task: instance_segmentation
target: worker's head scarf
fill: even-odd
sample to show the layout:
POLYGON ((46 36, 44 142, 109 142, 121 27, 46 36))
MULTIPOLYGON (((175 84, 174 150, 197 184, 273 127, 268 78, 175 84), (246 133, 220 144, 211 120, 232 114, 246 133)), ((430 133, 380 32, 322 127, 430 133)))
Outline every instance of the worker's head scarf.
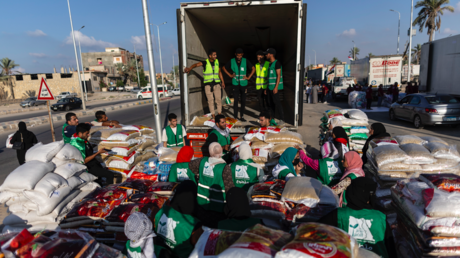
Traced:
POLYGON ((295 168, 294 170, 293 162, 298 151, 296 148, 290 147, 288 148, 287 148, 281 156, 279 160, 279 164, 283 166, 287 166, 294 174, 295 172, 295 168))
POLYGON ((337 126, 339 127, 334 127, 332 132, 335 136, 335 138, 334 140, 343 144, 346 145, 349 143, 348 138, 348 137, 345 130, 344 131, 343 127, 337 126))
POLYGON ((350 151, 346 153, 345 153, 344 157, 346 161, 348 166, 346 169, 346 171, 352 170, 357 168, 362 169, 363 162, 358 153, 354 151, 350 151))
POLYGON ((381 123, 373 123, 371 126, 371 127, 374 131, 372 135, 376 137, 378 137, 378 135, 386 133, 386 129, 384 125, 381 123))
POLYGON ((144 213, 138 212, 136 212, 131 214, 128 218, 125 223, 124 230, 124 232, 128 239, 132 240, 133 241, 137 241, 151 234, 153 226, 151 221, 144 213))
POLYGON ((18 131, 22 133, 26 133, 27 131, 27 127, 25 123, 26 122, 22 122, 22 121, 18 123, 18 131))
POLYGON ((185 146, 181 148, 178 154, 176 159, 176 163, 179 163, 190 162, 193 157, 194 153, 194 151, 192 147, 188 146, 185 146))
POLYGON ((224 212, 228 219, 246 219, 250 217, 251 213, 248 199, 246 191, 241 188, 233 187, 227 192, 226 197, 226 204, 224 208, 224 212))
POLYGON ((197 206, 197 186, 193 181, 187 180, 178 185, 175 191, 174 196, 171 201, 170 206, 180 213, 190 215, 194 213, 197 206))
POLYGON ((360 177, 352 180, 351 185, 348 186, 345 193, 347 202, 347 207, 355 210, 368 209, 372 209, 372 205, 374 202, 377 185, 372 179, 364 177, 360 177))
POLYGON ((240 159, 243 160, 252 159, 253 157, 252 151, 250 146, 246 143, 244 143, 240 145, 238 153, 240 159))
POLYGON ((342 127, 343 126, 341 120, 337 118, 333 118, 330 121, 331 126, 332 124, 332 128, 338 127, 342 127))
POLYGON ((222 146, 217 142, 214 142, 209 145, 209 151, 210 157, 217 158, 221 158, 223 154, 222 146))
POLYGON ((323 158, 330 158, 335 159, 339 158, 339 154, 337 150, 334 145, 330 142, 326 142, 326 143, 322 145, 321 150, 321 154, 323 158))

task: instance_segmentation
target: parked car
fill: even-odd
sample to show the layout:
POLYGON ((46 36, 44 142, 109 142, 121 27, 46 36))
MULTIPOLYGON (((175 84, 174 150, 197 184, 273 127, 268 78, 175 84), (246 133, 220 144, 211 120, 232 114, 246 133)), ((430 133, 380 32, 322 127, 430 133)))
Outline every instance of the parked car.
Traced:
POLYGON ((399 119, 413 122, 414 127, 420 129, 427 125, 437 125, 446 124, 455 127, 460 123, 460 101, 448 94, 432 94, 421 93, 417 94, 412 94, 408 95, 399 101, 392 104, 389 111, 389 115, 391 120, 399 119))
POLYGON ((66 97, 68 98, 63 98, 58 101, 57 103, 52 105, 51 108, 53 111, 57 111, 62 110, 68 111, 71 109, 76 109, 81 107, 82 105, 82 101, 80 98, 72 97, 66 97))
POLYGON ((116 89, 118 88, 114 86, 110 86, 109 88, 108 86, 108 91, 110 92, 118 90, 116 89))
POLYGON ((134 87, 131 91, 131 92, 136 94, 140 91, 139 87, 134 87))
POLYGON ((30 97, 20 103, 20 105, 22 108, 35 106, 42 105, 46 105, 46 101, 42 100, 37 100, 37 97, 30 97))
POLYGON ((177 88, 175 90, 174 88, 171 92, 175 95, 173 96, 179 96, 180 94, 180 90, 181 89, 177 88))
POLYGON ((57 97, 56 95, 56 99, 60 99, 68 97, 75 97, 76 95, 75 93, 65 92, 61 92, 57 97))
MULTIPOLYGON (((148 98, 152 98, 152 93, 151 86, 148 86, 141 89, 137 94, 137 98, 140 99, 148 98)), ((157 87, 158 91, 158 97, 160 98, 173 96, 167 88, 162 86, 159 86, 157 87)))
POLYGON ((117 87, 117 91, 122 91, 120 92, 125 91, 125 86, 117 86, 116 89, 117 87))

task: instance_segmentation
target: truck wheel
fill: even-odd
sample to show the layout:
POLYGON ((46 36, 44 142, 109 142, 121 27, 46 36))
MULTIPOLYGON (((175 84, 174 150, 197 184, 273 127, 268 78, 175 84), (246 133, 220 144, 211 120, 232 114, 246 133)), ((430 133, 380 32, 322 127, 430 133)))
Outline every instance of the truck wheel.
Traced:
POLYGON ((142 96, 138 96, 138 99, 141 100, 144 98, 142 96))
POLYGON ((397 120, 395 114, 393 110, 390 110, 389 113, 390 120, 394 121, 397 120))
POLYGON ((417 129, 423 129, 423 126, 422 121, 420 117, 421 116, 416 115, 414 118, 414 127, 417 129))

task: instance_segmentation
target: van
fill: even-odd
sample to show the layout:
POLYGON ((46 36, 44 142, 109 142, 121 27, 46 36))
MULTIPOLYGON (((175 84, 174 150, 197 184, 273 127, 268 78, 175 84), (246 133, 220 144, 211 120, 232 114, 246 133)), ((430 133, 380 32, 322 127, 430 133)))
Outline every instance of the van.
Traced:
MULTIPOLYGON (((143 87, 137 94, 137 98, 140 100, 148 98, 152 98, 152 90, 151 86, 146 86, 148 87, 143 87)), ((161 85, 157 87, 158 93, 158 98, 170 97, 173 94, 168 90, 168 86, 164 87, 161 85)))
POLYGON ((334 100, 341 97, 346 97, 348 96, 347 89, 350 84, 353 87, 356 83, 356 79, 353 77, 337 77, 334 79, 332 96, 334 100))

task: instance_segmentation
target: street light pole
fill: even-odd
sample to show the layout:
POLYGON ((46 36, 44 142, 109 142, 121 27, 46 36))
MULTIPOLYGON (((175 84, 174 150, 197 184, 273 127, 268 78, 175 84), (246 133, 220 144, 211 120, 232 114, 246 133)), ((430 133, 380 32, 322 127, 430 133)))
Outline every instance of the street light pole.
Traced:
POLYGON ((357 60, 356 59, 355 55, 355 51, 356 49, 354 39, 352 42, 354 43, 353 54, 353 61, 357 60))
POLYGON ((168 22, 163 22, 165 23, 159 24, 161 25, 151 24, 157 26, 158 34, 159 53, 160 57, 160 65, 162 81, 162 86, 166 86, 164 84, 164 80, 162 64, 161 46, 160 39, 160 33, 159 26, 166 24, 168 22))
MULTIPOLYGON (((80 56, 81 65, 83 74, 84 75, 83 82, 85 90, 85 97, 86 101, 88 101, 87 94, 86 77, 82 60, 82 53, 81 49, 80 38, 78 37, 79 48, 80 56)), ((85 27, 86 26, 82 26, 78 31, 79 31, 85 27)))
POLYGON ((139 89, 141 88, 139 74, 139 72, 137 58, 135 47, 135 46, 133 43, 134 51, 135 58, 136 64, 137 73, 138 81, 138 85, 139 89))
POLYGON ((86 110, 86 101, 84 97, 83 90, 81 86, 81 77, 79 63, 77 50, 76 45, 75 36, 74 32, 72 19, 71 14, 70 4, 70 0, 67 0, 68 4, 69 14, 71 29, 74 47, 74 49, 76 60, 78 76, 80 92, 82 97, 82 104, 83 110, 87 111, 86 110))
POLYGON ((410 25, 410 29, 409 46, 409 51, 408 68, 407 82, 410 82, 411 70, 411 61, 412 55, 411 57, 412 47, 411 49, 412 43, 412 31, 413 13, 413 0, 411 0, 411 8, 410 25))
POLYGON ((174 53, 173 56, 173 67, 174 81, 174 88, 176 88, 176 79, 175 70, 174 57, 174 53))
POLYGON ((161 142, 162 131, 161 130, 160 113, 160 109, 158 96, 158 92, 155 74, 154 58, 151 37, 150 26, 148 11, 147 0, 142 0, 143 14, 144 22, 145 36, 146 40, 147 52, 149 66, 149 70, 151 79, 152 95, 152 101, 154 114, 155 128, 157 138, 157 142, 161 142), (155 77, 155 79, 152 78, 155 77))
POLYGON ((315 68, 317 66, 316 61, 316 51, 315 50, 311 50, 315 52, 315 68))
POLYGON ((399 54, 399 50, 400 34, 400 12, 396 11, 392 9, 390 9, 390 11, 397 12, 399 17, 398 24, 398 34, 397 49, 397 54, 399 54))

